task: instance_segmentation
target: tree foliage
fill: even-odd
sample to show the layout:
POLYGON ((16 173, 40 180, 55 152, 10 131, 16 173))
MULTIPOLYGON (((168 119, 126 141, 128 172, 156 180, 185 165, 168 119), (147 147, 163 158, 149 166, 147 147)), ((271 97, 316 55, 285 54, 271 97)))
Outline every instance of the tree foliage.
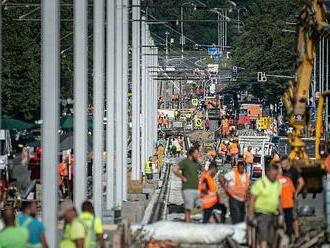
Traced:
POLYGON ((243 17, 244 27, 243 31, 234 39, 232 52, 234 64, 242 68, 240 72, 240 78, 238 82, 241 88, 248 90, 256 96, 264 99, 268 102, 273 103, 279 99, 287 85, 287 79, 280 79, 272 77, 268 77, 266 83, 260 83, 256 82, 257 76, 257 72, 264 72, 271 75, 276 75, 293 76, 295 63, 295 34, 285 32, 285 30, 295 30, 295 26, 287 24, 296 22, 297 17, 303 6, 304 1, 298 0, 293 1, 279 0, 270 0, 266 1, 260 0, 255 0, 246 6, 243 17))

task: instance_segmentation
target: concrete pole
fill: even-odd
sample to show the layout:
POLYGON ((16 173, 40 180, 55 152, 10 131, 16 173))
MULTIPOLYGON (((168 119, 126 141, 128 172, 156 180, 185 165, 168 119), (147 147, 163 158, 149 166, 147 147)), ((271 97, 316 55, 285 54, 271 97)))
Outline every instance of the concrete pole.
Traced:
POLYGON ((152 71, 150 67, 152 66, 152 56, 149 54, 152 54, 152 50, 150 46, 151 45, 151 38, 149 28, 147 25, 147 57, 146 55, 147 61, 147 96, 146 94, 147 100, 147 111, 146 109, 147 117, 147 145, 148 156, 152 156, 152 135, 151 137, 152 132, 151 128, 152 126, 151 121, 152 123, 152 110, 151 112, 152 106, 151 107, 152 101, 151 102, 152 97, 152 71))
POLYGON ((94 155, 93 166, 94 170, 93 177, 93 193, 95 213, 98 216, 102 217, 102 207, 103 203, 102 188, 103 162, 104 140, 104 125, 103 121, 104 117, 104 82, 105 80, 104 75, 105 57, 104 59, 105 49, 105 28, 104 24, 105 16, 104 8, 105 10, 104 0, 94 0, 94 50, 93 54, 94 72, 93 96, 94 100, 94 114, 93 137, 93 149, 94 155))
POLYGON ((222 49, 220 48, 221 44, 220 31, 220 24, 221 26, 220 19, 220 13, 218 10, 217 13, 218 20, 217 27, 217 32, 218 46, 218 50, 222 49))
POLYGON ((122 86, 123 90, 122 99, 122 108, 123 120, 122 125, 123 129, 122 140, 122 161, 123 167, 122 200, 127 201, 128 188, 127 187, 127 169, 128 161, 127 163, 128 147, 128 55, 129 43, 128 39, 129 39, 128 35, 129 30, 128 21, 129 21, 128 14, 128 0, 123 0, 123 47, 122 51, 123 65, 123 81, 122 86))
MULTIPOLYGON (((156 142, 158 138, 157 117, 158 119, 158 80, 154 80, 154 106, 155 112, 154 117, 154 121, 155 137, 156 142)), ((158 48, 155 48, 155 66, 157 69, 158 72, 158 48)), ((158 77, 158 73, 157 71, 155 77, 158 77)))
POLYGON ((82 203, 86 198, 87 175, 86 170, 87 163, 86 159, 87 149, 87 115, 86 113, 88 96, 87 98, 88 86, 88 59, 87 55, 88 51, 88 25, 87 0, 76 0, 74 3, 74 116, 74 142, 75 164, 74 189, 74 196, 75 206, 80 207, 82 203))
MULTIPOLYGON (((329 90, 329 41, 327 38, 326 43, 326 76, 326 89, 324 90, 329 90)), ((329 129, 329 99, 327 96, 326 101, 326 115, 325 122, 326 128, 325 126, 326 131, 326 135, 328 135, 329 129)), ((328 140, 328 137, 326 137, 326 140, 328 140)))
POLYGON ((132 180, 139 180, 141 171, 140 168, 141 159, 140 154, 141 150, 140 147, 140 116, 140 45, 141 47, 140 30, 141 26, 140 21, 140 7, 135 7, 140 5, 140 0, 133 0, 132 15, 132 19, 134 20, 132 24, 132 180))
POLYGON ((183 17, 184 19, 183 12, 183 7, 181 7, 181 57, 183 60, 184 56, 184 26, 183 17))
POLYGON ((168 63, 168 57, 169 53, 168 46, 168 38, 169 32, 166 31, 165 33, 166 37, 166 41, 165 39, 166 45, 166 59, 165 60, 167 66, 168 63))
POLYGON ((122 192, 123 166, 122 155, 123 139, 123 111, 122 105, 123 95, 123 63, 122 59, 123 39, 123 0, 116 0, 116 22, 115 26, 116 38, 115 36, 116 75, 115 88, 116 92, 115 115, 115 119, 116 123, 115 128, 115 160, 116 182, 115 207, 121 208, 123 191, 122 192))
POLYGON ((42 0, 42 54, 41 83, 42 117, 43 121, 42 130, 42 149, 43 147, 42 161, 42 209, 43 221, 46 227, 46 235, 49 247, 57 247, 57 241, 58 237, 57 230, 57 192, 58 142, 59 92, 59 77, 60 73, 59 52, 60 47, 59 40, 59 0, 42 0))
POLYGON ((147 155, 147 150, 146 146, 147 142, 147 120, 146 109, 147 101, 146 103, 147 98, 146 93, 147 95, 147 68, 146 63, 147 55, 146 57, 147 50, 146 48, 147 42, 146 27, 145 18, 143 15, 142 19, 141 36, 141 41, 142 46, 141 51, 142 51, 141 56, 142 61, 141 76, 142 81, 141 82, 141 107, 142 105, 141 112, 141 123, 140 121, 141 127, 141 171, 144 171, 144 166, 146 162, 148 154, 147 155))
POLYGON ((114 130, 115 126, 115 82, 116 75, 115 42, 116 33, 115 26, 115 18, 116 14, 115 7, 115 0, 107 0, 107 26, 106 33, 107 31, 106 67, 106 85, 107 93, 106 91, 107 105, 106 107, 107 111, 106 144, 107 154, 107 180, 106 203, 106 209, 111 211, 114 207, 114 191, 115 187, 114 176, 115 171, 114 170, 114 154, 115 150, 114 146, 115 134, 114 130))
MULTIPOLYGON (((0 59, 0 128, 1 130, 2 122, 2 59, 0 59)), ((0 3, 0 34, 0 58, 2 58, 2 0, 0 3)))

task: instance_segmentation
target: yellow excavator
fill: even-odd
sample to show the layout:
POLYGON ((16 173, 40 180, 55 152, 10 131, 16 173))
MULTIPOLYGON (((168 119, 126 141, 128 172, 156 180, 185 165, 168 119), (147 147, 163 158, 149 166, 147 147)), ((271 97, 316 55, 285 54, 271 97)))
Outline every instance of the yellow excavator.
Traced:
POLYGON ((322 176, 325 172, 324 165, 319 152, 322 124, 322 119, 324 104, 324 100, 330 93, 326 92, 321 93, 318 103, 316 127, 315 148, 315 158, 309 158, 305 149, 305 144, 303 140, 304 130, 307 124, 307 105, 314 64, 314 59, 316 55, 316 45, 321 37, 329 37, 330 33, 330 25, 328 24, 326 14, 327 10, 323 0, 308 0, 300 14, 297 27, 296 48, 297 61, 296 62, 296 79, 289 82, 289 86, 284 94, 284 102, 289 118, 289 124, 294 129, 289 139, 292 150, 289 156, 292 165, 301 169, 304 178, 306 182, 306 192, 317 193, 322 190, 322 176))

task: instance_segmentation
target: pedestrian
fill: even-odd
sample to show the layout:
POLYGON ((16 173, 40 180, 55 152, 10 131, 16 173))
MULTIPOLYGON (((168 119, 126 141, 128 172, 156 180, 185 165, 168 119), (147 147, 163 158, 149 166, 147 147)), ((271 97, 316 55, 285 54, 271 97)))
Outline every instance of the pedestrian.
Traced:
POLYGON ((222 164, 225 164, 227 159, 227 154, 228 150, 226 142, 226 140, 223 140, 220 145, 220 153, 222 160, 222 164))
POLYGON ((305 182, 302 176, 300 171, 298 169, 291 166, 290 163, 288 156, 282 156, 280 164, 283 172, 282 172, 284 177, 285 176, 289 177, 292 181, 295 188, 295 193, 294 198, 295 196, 295 202, 293 212, 293 220, 294 218, 293 225, 294 235, 295 239, 299 239, 300 235, 299 225, 298 212, 298 200, 299 193, 301 193, 305 184, 305 182))
POLYGON ((239 150, 238 144, 237 140, 235 140, 231 139, 231 142, 229 146, 229 153, 231 157, 231 160, 232 166, 236 166, 237 160, 238 160, 239 150))
POLYGON ((207 154, 207 159, 205 163, 204 170, 207 171, 208 171, 210 164, 215 161, 216 155, 217 155, 215 151, 209 151, 207 154))
POLYGON ((205 122, 205 127, 206 131, 209 131, 210 130, 210 126, 211 124, 209 119, 206 119, 205 122))
POLYGON ((252 152, 252 147, 250 146, 248 146, 247 150, 244 154, 243 158, 246 164, 246 170, 248 175, 250 179, 252 178, 253 170, 253 166, 254 156, 252 152))
POLYGON ((199 185, 199 190, 201 206, 203 209, 203 223, 208 223, 213 215, 215 223, 224 223, 225 221, 226 209, 225 205, 220 203, 220 199, 219 195, 217 191, 217 186, 216 182, 214 178, 217 172, 217 166, 216 162, 212 161, 209 166, 208 171, 202 172, 199 185), (213 213, 214 209, 221 210, 221 216, 219 221, 213 213))
POLYGON ((46 248, 48 247, 45 234, 45 228, 42 222, 40 222, 37 218, 38 209, 37 208, 37 202, 35 201, 23 201, 22 204, 21 209, 22 213, 18 216, 17 222, 18 226, 24 227, 28 229, 29 233, 28 247, 31 248, 46 248))
POLYGON ((155 180, 159 179, 159 170, 158 159, 157 155, 154 155, 152 159, 151 169, 152 171, 152 179, 156 179, 155 180))
POLYGON ((223 176, 220 177, 220 184, 225 191, 229 198, 229 206, 231 219, 233 224, 244 222, 246 213, 246 203, 248 195, 249 183, 249 177, 245 169, 245 165, 244 161, 238 161, 237 167, 235 167, 229 172, 223 176))
POLYGON ((185 222, 192 222, 191 215, 191 210, 194 208, 199 197, 198 190, 199 179, 198 178, 198 172, 200 168, 199 162, 200 158, 200 153, 198 147, 191 147, 188 153, 188 157, 180 162, 180 163, 174 166, 173 171, 175 175, 179 177, 182 181, 182 193, 184 202, 185 214, 185 222))
POLYGON ((103 229, 102 220, 99 218, 95 216, 94 208, 92 203, 89 201, 84 201, 82 204, 81 213, 79 216, 80 221, 82 222, 87 230, 87 242, 86 247, 89 248, 105 248, 105 245, 103 237, 103 229))
POLYGON ((0 233, 0 247, 3 248, 27 248, 28 246, 29 233, 27 228, 19 226, 16 226, 15 220, 15 216, 14 212, 12 208, 5 208, 2 212, 1 214, 3 222, 5 227, 4 228, 0 233))
POLYGON ((63 201, 60 207, 59 216, 64 219, 64 228, 63 237, 60 243, 60 248, 84 248, 87 246, 85 246, 87 239, 87 233, 84 225, 79 219, 77 215, 77 212, 71 200, 66 200, 64 201, 63 201))
POLYGON ((153 179, 152 170, 152 158, 151 155, 147 161, 146 161, 144 170, 145 176, 146 174, 147 181, 149 181, 153 179))
POLYGON ((292 242, 293 234, 293 225, 294 217, 293 219, 294 200, 295 188, 292 181, 289 177, 281 175, 278 178, 278 179, 281 185, 282 190, 281 193, 281 206, 283 210, 284 218, 286 226, 286 232, 292 242))
POLYGON ((280 204, 281 185, 277 179, 279 174, 279 167, 278 163, 270 162, 266 167, 266 176, 259 179, 252 185, 248 211, 248 225, 256 225, 257 240, 258 240, 260 248, 274 247, 275 227, 277 222, 276 218, 279 213, 282 215, 282 210, 280 204))

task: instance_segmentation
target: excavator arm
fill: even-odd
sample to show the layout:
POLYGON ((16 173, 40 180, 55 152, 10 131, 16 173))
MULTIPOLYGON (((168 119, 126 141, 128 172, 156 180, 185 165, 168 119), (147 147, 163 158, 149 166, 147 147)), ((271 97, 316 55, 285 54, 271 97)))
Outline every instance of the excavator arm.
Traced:
POLYGON ((307 153, 305 151, 305 145, 303 141, 303 132, 307 122, 307 115, 306 110, 314 63, 316 45, 322 35, 323 36, 328 37, 330 33, 330 27, 327 22, 326 13, 326 7, 323 0, 309 0, 304 7, 299 17, 299 21, 297 26, 296 49, 296 54, 297 58, 296 65, 296 79, 289 82, 289 86, 284 94, 284 103, 289 115, 289 120, 290 126, 294 129, 289 139, 289 141, 292 147, 292 150, 289 156, 292 161, 301 160, 307 167, 310 163, 307 153))

